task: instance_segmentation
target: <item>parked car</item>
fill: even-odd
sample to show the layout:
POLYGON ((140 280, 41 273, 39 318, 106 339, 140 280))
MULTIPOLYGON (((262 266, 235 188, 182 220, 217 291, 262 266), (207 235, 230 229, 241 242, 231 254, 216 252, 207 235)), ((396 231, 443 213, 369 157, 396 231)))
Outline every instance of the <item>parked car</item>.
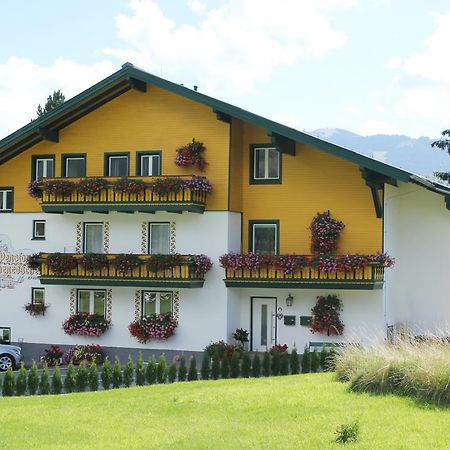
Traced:
POLYGON ((0 372, 6 371, 10 366, 13 369, 17 368, 19 364, 23 359, 23 354, 22 356, 21 348, 17 346, 0 344, 0 372))

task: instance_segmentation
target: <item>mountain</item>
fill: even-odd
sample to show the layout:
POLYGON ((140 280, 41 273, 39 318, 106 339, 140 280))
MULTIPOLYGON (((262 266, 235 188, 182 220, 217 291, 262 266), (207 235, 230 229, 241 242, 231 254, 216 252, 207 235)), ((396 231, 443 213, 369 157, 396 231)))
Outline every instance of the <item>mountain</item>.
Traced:
POLYGON ((396 166, 421 175, 432 176, 435 171, 450 171, 450 157, 446 152, 436 148, 431 147, 432 139, 425 137, 421 137, 417 139, 402 135, 381 135, 362 136, 343 129, 333 128, 320 128, 309 133, 315 136, 359 152, 396 166))

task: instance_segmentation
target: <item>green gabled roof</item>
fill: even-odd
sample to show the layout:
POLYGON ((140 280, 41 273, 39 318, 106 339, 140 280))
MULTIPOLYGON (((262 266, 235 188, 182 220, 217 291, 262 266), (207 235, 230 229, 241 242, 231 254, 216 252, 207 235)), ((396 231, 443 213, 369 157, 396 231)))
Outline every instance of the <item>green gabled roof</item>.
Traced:
MULTIPOLYGON (((265 129, 271 134, 277 134, 302 144, 310 145, 330 154, 359 165, 362 169, 368 169, 394 179, 406 182, 412 181, 421 184, 421 179, 426 183, 422 184, 429 189, 435 184, 415 174, 369 157, 358 152, 329 142, 304 132, 299 131, 227 103, 156 76, 142 70, 129 63, 125 63, 120 70, 67 101, 60 106, 38 118, 0 141, 0 165, 6 161, 42 140, 46 132, 51 133, 63 128, 79 118, 132 88, 135 81, 160 87, 169 91, 210 107, 215 111, 252 123, 265 129)), ((450 193, 450 189, 438 184, 438 188, 450 193)))

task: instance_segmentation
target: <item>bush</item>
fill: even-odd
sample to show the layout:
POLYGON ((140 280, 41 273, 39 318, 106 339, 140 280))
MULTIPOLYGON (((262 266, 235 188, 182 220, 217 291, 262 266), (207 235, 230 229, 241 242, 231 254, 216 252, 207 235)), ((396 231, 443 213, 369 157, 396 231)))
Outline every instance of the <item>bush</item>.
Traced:
POLYGON ((278 376, 280 373, 281 360, 281 356, 280 352, 276 351, 272 353, 271 364, 271 371, 273 376, 278 376))
POLYGON ((258 378, 261 376, 261 363, 259 355, 256 353, 254 356, 252 364, 252 373, 253 377, 258 378))
POLYGON ((251 363, 251 359, 250 355, 246 352, 245 354, 244 352, 242 359, 241 376, 244 378, 249 378, 251 375, 251 368, 252 370, 251 363))
POLYGON ((264 377, 269 377, 271 374, 271 360, 269 352, 265 352, 263 357, 262 366, 262 373, 264 377))
POLYGON ((77 390, 78 392, 82 392, 86 390, 87 389, 88 381, 88 372, 86 368, 85 362, 81 362, 78 368, 78 370, 76 376, 76 384, 77 390))
POLYGON ((222 360, 225 356, 230 359, 235 352, 242 354, 243 350, 240 345, 226 343, 222 340, 210 343, 204 349, 212 358, 214 354, 218 354, 220 360, 222 360))
POLYGON ((176 361, 174 358, 168 368, 168 381, 169 383, 173 383, 176 381, 177 373, 177 368, 176 361))
POLYGON ((145 368, 142 354, 140 351, 139 353, 136 365, 135 374, 135 381, 137 386, 143 386, 145 383, 145 368))
POLYGON ((287 352, 285 352, 281 354, 280 359, 281 357, 280 364, 280 374, 283 375, 289 375, 289 356, 287 352))
POLYGON ((297 351, 295 348, 292 351, 290 359, 290 367, 292 375, 299 374, 300 370, 300 362, 297 351))
POLYGON ((152 356, 148 362, 146 369, 146 380, 149 385, 155 384, 157 381, 157 363, 154 355, 152 355, 152 356))
POLYGON ((325 361, 325 365, 324 370, 328 372, 331 372, 335 370, 336 366, 336 359, 338 355, 337 354, 336 350, 333 346, 328 353, 325 361))
POLYGON ((184 356, 181 356, 179 363, 178 372, 178 381, 182 382, 186 381, 187 373, 187 369, 186 362, 184 356))
POLYGON ((125 387, 129 387, 132 385, 133 381, 133 375, 134 365, 131 357, 130 355, 123 371, 123 383, 125 387))
POLYGON ((230 371, 230 377, 233 378, 238 378, 240 375, 240 356, 236 351, 231 358, 230 371))
POLYGON ((112 371, 111 362, 110 364, 109 358, 105 358, 103 365, 101 376, 102 385, 104 390, 108 390, 111 388, 113 372, 112 371))
POLYGON ((42 371, 39 386, 39 394, 42 395, 48 395, 50 392, 49 376, 48 367, 45 361, 44 363, 43 369, 42 371))
POLYGON ((315 373, 319 371, 320 365, 320 358, 319 353, 315 350, 310 354, 311 366, 311 372, 315 373))
POLYGON ((190 360, 190 364, 188 374, 188 381, 196 381, 198 380, 198 376, 196 360, 195 355, 192 355, 190 360))
POLYGON ((221 362, 221 376, 224 380, 225 379, 229 378, 230 367, 229 366, 229 362, 228 358, 223 358, 221 362))
POLYGON ((28 389, 30 395, 35 395, 38 389, 39 381, 39 377, 36 363, 33 359, 31 367, 28 373, 27 381, 28 389))
POLYGON ((355 422, 347 424, 343 424, 339 425, 335 433, 336 435, 335 441, 338 443, 345 444, 352 442, 356 442, 358 438, 359 434, 359 424, 356 420, 355 422))
POLYGON ((57 365, 53 373, 51 381, 51 393, 56 395, 61 394, 63 385, 62 383, 61 372, 59 365, 57 365))
POLYGON ((120 388, 122 384, 122 369, 120 360, 116 355, 115 360, 112 376, 112 387, 115 388, 120 388))
POLYGON ((73 363, 69 363, 64 381, 64 389, 66 393, 71 393, 75 391, 77 378, 76 379, 76 375, 73 363))
POLYGON ((87 363, 94 361, 98 364, 102 364, 105 358, 105 354, 103 349, 100 345, 96 344, 90 344, 86 345, 77 345, 69 349, 64 357, 64 360, 67 364, 71 362, 76 365, 83 361, 87 363))
POLYGON ((97 367, 97 366, 94 360, 92 362, 89 368, 88 377, 88 382, 90 391, 97 391, 98 389, 99 383, 97 367))
POLYGON ((201 372, 201 379, 204 380, 209 380, 210 376, 211 367, 211 359, 208 353, 204 352, 202 361, 201 372))
POLYGON ((15 389, 16 395, 20 396, 25 395, 27 388, 27 374, 23 363, 21 363, 20 368, 18 372, 15 385, 15 389))
POLYGON ((157 368, 157 379, 159 384, 164 384, 166 383, 167 373, 167 364, 164 352, 159 358, 159 362, 157 368))
POLYGON ((15 381, 14 375, 13 371, 11 367, 9 367, 6 372, 4 377, 2 391, 2 395, 5 397, 14 395, 15 381))
POLYGON ((215 380, 219 379, 220 375, 221 368, 220 365, 220 360, 219 355, 215 353, 212 357, 211 372, 211 377, 214 381, 215 380))
POLYGON ((304 352, 302 356, 301 365, 301 369, 302 373, 310 373, 311 369, 311 362, 310 353, 308 348, 306 345, 304 352))

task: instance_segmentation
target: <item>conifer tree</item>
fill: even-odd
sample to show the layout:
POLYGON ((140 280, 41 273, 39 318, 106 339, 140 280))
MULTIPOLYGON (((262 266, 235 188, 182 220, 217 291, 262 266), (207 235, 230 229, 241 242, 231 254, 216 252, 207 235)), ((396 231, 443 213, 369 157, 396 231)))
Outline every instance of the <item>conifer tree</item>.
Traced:
POLYGON ((113 376, 111 364, 108 357, 107 356, 103 364, 101 376, 102 385, 104 390, 108 390, 111 388, 112 380, 112 374, 113 376))
POLYGON ((323 371, 325 371, 326 361, 328 354, 328 352, 325 346, 326 345, 323 345, 320 354, 320 366, 323 371))
POLYGON ((76 387, 76 375, 74 366, 72 362, 70 362, 67 368, 66 375, 64 381, 64 389, 66 393, 71 393, 75 391, 76 387))
POLYGON ((296 348, 294 348, 291 353, 290 362, 291 373, 294 374, 299 374, 300 370, 300 363, 298 354, 296 348))
POLYGON ((211 377, 214 381, 215 380, 219 379, 220 375, 221 368, 220 365, 220 358, 216 351, 212 356, 211 373, 211 377))
POLYGON ((273 376, 278 376, 280 373, 280 363, 281 355, 279 351, 277 350, 276 350, 272 353, 271 364, 271 371, 273 376))
POLYGON ((242 357, 241 376, 244 378, 249 378, 251 375, 251 368, 252 370, 251 363, 251 359, 249 353, 245 352, 242 357))
POLYGON ((119 357, 116 356, 114 365, 113 369, 112 380, 112 387, 115 388, 120 388, 122 384, 123 380, 122 375, 122 370, 121 363, 119 357))
POLYGON ((188 374, 188 381, 197 381, 198 379, 197 365, 195 355, 192 355, 190 360, 190 364, 188 374))
POLYGON ((157 364, 156 359, 154 355, 152 355, 152 356, 148 362, 146 369, 146 380, 148 384, 152 385, 156 383, 157 381, 157 364))
POLYGON ((265 351, 262 363, 262 372, 263 376, 268 377, 271 375, 271 360, 269 352, 265 351))
POLYGON ((231 360, 230 369, 230 377, 233 378, 238 378, 240 375, 240 357, 239 353, 235 351, 232 356, 231 360))
POLYGON ((63 385, 62 383, 61 372, 59 365, 56 365, 56 366, 53 373, 51 381, 51 393, 56 395, 61 394, 63 385))
POLYGON ((261 376, 261 361, 259 356, 257 352, 254 356, 252 364, 252 373, 253 377, 258 378, 261 376))
POLYGON ((286 350, 286 352, 283 352, 280 357, 280 374, 283 375, 289 375, 289 355, 286 350))
POLYGON ((174 358, 168 368, 168 382, 170 383, 174 383, 176 380, 177 372, 177 368, 176 361, 174 358))
POLYGON ((186 361, 183 355, 180 359, 179 361, 178 374, 178 381, 181 382, 185 382, 186 380, 187 374, 187 370, 186 361))
POLYGON ((21 363, 20 366, 16 379, 15 388, 16 395, 19 396, 25 395, 27 388, 27 375, 26 370, 23 363, 21 363))
POLYGON ((28 389, 30 395, 35 395, 37 392, 39 384, 39 378, 37 366, 35 361, 33 359, 31 367, 28 373, 27 381, 28 389))
POLYGON ((96 359, 93 359, 90 365, 88 375, 88 382, 90 391, 97 391, 98 389, 99 383, 97 367, 95 360, 96 359))
POLYGON ((88 372, 84 361, 83 361, 78 365, 78 370, 76 376, 76 387, 78 392, 83 392, 87 389, 88 381, 88 372))
POLYGON ((225 354, 221 362, 221 376, 224 380, 225 379, 229 378, 230 366, 228 358, 225 354))
POLYGON ((210 376, 211 367, 211 360, 209 355, 208 352, 204 352, 202 361, 201 372, 201 379, 204 380, 209 380, 210 376))
POLYGON ((15 380, 13 371, 11 367, 9 367, 6 372, 3 381, 2 391, 2 395, 5 397, 14 395, 15 384, 15 380))
POLYGON ((303 352, 301 363, 302 373, 309 373, 311 370, 311 363, 310 354, 309 350, 307 346, 305 346, 304 353, 303 352))
POLYGON ((139 352, 136 364, 135 377, 135 381, 137 386, 143 386, 145 383, 145 369, 143 357, 141 352, 139 352))
POLYGON ((325 367, 325 371, 331 372, 335 370, 335 361, 337 353, 335 347, 333 346, 330 350, 326 358, 325 367))
POLYGON ((158 383, 160 384, 164 384, 166 383, 167 373, 167 364, 165 355, 164 353, 159 357, 159 362, 157 368, 157 375, 158 383))
POLYGON ((36 113, 38 117, 39 117, 55 108, 60 105, 64 103, 65 99, 65 97, 63 93, 59 90, 58 91, 54 91, 53 94, 48 96, 45 104, 43 108, 39 103, 36 113))
POLYGON ((131 355, 129 355, 128 360, 125 366, 123 373, 123 383, 126 387, 130 387, 133 381, 133 376, 134 366, 133 361, 131 357, 131 355))
POLYGON ((317 351, 315 350, 310 354, 311 362, 311 372, 315 373, 318 372, 320 365, 320 357, 317 351))
POLYGON ((48 395, 50 392, 49 374, 47 362, 44 362, 44 363, 40 379, 39 388, 39 394, 42 395, 48 395))

